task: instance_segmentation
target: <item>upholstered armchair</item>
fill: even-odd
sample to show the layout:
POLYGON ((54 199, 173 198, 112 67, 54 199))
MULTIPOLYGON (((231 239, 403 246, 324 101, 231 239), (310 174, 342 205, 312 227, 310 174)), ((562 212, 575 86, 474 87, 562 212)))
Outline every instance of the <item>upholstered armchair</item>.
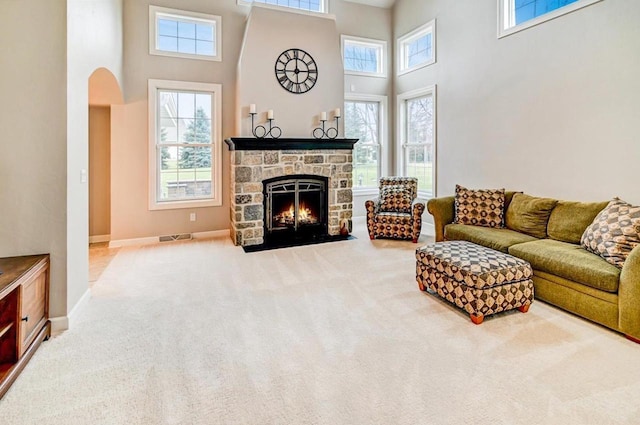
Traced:
POLYGON ((425 207, 424 203, 416 201, 418 186, 418 179, 409 177, 384 177, 379 180, 379 198, 375 200, 368 200, 365 204, 367 212, 367 226, 370 238, 387 238, 411 240, 416 244, 421 233, 422 217, 425 207))

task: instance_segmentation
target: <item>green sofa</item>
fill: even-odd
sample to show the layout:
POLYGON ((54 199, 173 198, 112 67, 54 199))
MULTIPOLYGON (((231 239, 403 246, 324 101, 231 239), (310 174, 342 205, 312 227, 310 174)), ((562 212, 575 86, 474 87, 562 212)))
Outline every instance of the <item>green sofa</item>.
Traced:
MULTIPOLYGON (((600 257, 587 251, 580 246, 580 236, 607 203, 586 203, 559 201, 551 212, 547 226, 547 238, 540 239, 506 228, 500 229, 458 224, 453 224, 455 215, 454 197, 433 198, 428 202, 427 209, 434 219, 436 241, 451 240, 464 240, 505 252, 528 261, 534 270, 533 279, 536 299, 542 300, 622 333, 630 339, 640 343, 640 245, 633 250, 621 269, 609 263, 600 257)), ((506 192, 505 212, 506 212, 515 192, 506 192)))

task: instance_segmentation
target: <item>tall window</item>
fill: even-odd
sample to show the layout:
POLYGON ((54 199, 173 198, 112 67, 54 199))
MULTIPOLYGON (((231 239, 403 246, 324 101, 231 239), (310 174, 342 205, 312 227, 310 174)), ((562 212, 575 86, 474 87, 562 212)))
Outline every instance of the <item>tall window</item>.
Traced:
POLYGON ((602 0, 499 0, 499 37, 505 36, 521 30, 541 23, 600 1, 602 0))
POLYGON ((386 73, 386 42, 383 41, 342 35, 342 40, 343 60, 345 73, 350 74, 374 76, 379 76, 384 77, 386 73))
POLYGON ((435 116, 435 99, 436 95, 435 86, 400 95, 398 99, 399 113, 401 125, 400 138, 402 142, 400 155, 401 161, 400 168, 405 176, 418 178, 418 188, 422 197, 435 197, 435 162, 436 134, 435 129, 436 125, 435 116))
POLYGON ((347 94, 345 102, 345 112, 344 116, 345 134, 346 138, 355 138, 359 139, 353 149, 353 189, 363 189, 376 188, 381 174, 382 162, 381 158, 384 134, 384 124, 386 109, 386 97, 382 96, 362 95, 355 96, 347 94))
POLYGON ((250 5, 252 3, 258 3, 271 5, 314 12, 327 13, 327 0, 238 0, 238 4, 250 5))
POLYGON ((398 39, 398 53, 399 73, 402 74, 435 63, 436 57, 435 28, 435 20, 433 20, 398 39))
POLYGON ((184 11, 153 6, 149 6, 150 16, 149 20, 150 30, 150 54, 217 61, 221 61, 221 17, 194 12, 184 11))
POLYGON ((150 209, 166 209, 221 205, 221 86, 217 84, 194 83, 159 80, 149 80, 149 108, 150 136, 149 163, 151 188, 150 193, 150 209))

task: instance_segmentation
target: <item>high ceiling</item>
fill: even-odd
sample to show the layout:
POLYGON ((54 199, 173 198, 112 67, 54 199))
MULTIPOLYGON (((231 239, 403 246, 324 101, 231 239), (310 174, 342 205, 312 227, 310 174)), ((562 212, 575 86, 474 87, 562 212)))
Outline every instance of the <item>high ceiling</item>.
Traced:
POLYGON ((389 8, 393 6, 395 0, 344 0, 346 1, 363 4, 373 6, 385 8, 389 8))

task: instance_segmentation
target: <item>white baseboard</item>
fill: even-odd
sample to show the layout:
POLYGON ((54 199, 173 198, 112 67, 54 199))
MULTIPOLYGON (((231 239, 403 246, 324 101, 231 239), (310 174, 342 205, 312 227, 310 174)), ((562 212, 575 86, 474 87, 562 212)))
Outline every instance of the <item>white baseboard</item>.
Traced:
POLYGON ((110 240, 110 235, 95 235, 93 236, 89 236, 89 243, 96 243, 109 242, 110 240))
MULTIPOLYGON (((137 246, 157 244, 159 243, 159 236, 152 237, 136 238, 130 239, 114 240, 109 242, 109 248, 115 248, 131 246, 137 246)), ((225 228, 224 230, 200 232, 195 232, 191 234, 193 239, 203 239, 219 237, 226 237, 230 236, 230 230, 225 228)))
POLYGON ((212 231, 202 232, 198 232, 192 233, 193 240, 194 239, 204 239, 220 237, 229 237, 230 235, 230 229, 226 229, 224 230, 212 231))
POLYGON ((153 237, 137 238, 131 239, 113 240, 109 242, 109 248, 115 248, 131 246, 150 245, 159 243, 159 236, 153 237))
POLYGON ((76 319, 78 314, 86 305, 91 297, 91 293, 89 287, 73 307, 67 316, 63 316, 55 317, 49 319, 51 323, 51 331, 52 335, 56 335, 61 333, 67 330, 74 325, 76 319))

